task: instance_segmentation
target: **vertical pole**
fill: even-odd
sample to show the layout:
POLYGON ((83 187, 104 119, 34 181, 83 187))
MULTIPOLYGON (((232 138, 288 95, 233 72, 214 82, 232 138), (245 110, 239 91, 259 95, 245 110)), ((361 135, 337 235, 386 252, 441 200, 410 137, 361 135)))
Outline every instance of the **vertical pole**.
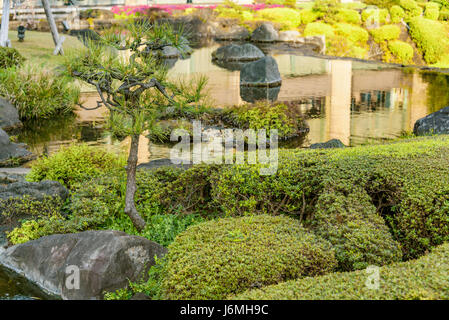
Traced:
MULTIPOLYGON (((42 0, 42 2, 45 12, 50 28, 55 46, 59 46, 58 45, 60 41, 58 31, 56 25, 51 9, 49 2, 49 0, 42 0)), ((59 51, 54 54, 56 54, 61 53, 59 54, 64 54, 62 47, 61 47, 59 51)))
POLYGON ((9 21, 10 4, 10 0, 3 0, 3 10, 1 23, 0 34, 0 47, 9 47, 10 43, 8 39, 9 21))

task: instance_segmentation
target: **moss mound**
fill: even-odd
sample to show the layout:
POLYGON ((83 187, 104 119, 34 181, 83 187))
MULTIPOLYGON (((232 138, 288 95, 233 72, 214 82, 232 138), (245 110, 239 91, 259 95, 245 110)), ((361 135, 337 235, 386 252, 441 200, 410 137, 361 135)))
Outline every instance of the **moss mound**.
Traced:
POLYGON ((248 291, 234 298, 238 300, 260 300, 264 299, 275 300, 321 299, 328 300, 355 299, 359 300, 366 299, 374 300, 383 299, 395 300, 400 299, 449 299, 449 281, 447 276, 449 272, 449 244, 444 244, 434 249, 430 254, 416 260, 403 263, 398 263, 379 268, 379 289, 373 289, 366 285, 368 274, 365 270, 345 273, 336 273, 313 278, 306 278, 275 285, 260 289, 248 291))
POLYGON ((304 276, 313 276, 327 273, 335 269, 336 265, 335 255, 328 242, 319 238, 305 229, 294 219, 280 216, 276 217, 262 215, 252 217, 228 218, 204 223, 190 227, 183 233, 179 235, 169 247, 168 261, 166 269, 166 274, 162 286, 163 295, 168 299, 222 299, 229 295, 242 292, 252 287, 258 287, 277 283, 304 276))

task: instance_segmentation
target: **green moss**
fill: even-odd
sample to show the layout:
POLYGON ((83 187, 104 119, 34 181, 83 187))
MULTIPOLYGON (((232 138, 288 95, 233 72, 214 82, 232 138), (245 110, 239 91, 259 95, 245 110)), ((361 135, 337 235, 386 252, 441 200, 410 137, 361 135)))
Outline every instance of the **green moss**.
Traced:
POLYGON ((359 13, 355 10, 342 8, 338 10, 338 12, 335 16, 335 20, 339 22, 349 23, 354 24, 360 24, 361 22, 361 18, 359 13))
POLYGON ((362 44, 367 42, 369 38, 369 34, 368 33, 364 28, 357 26, 345 23, 338 23, 334 25, 336 32, 336 33, 347 38, 348 40, 353 42, 354 43, 360 43, 362 44))
POLYGON ((35 181, 50 180, 57 181, 70 188, 74 183, 84 181, 90 178, 97 177, 101 175, 105 172, 117 171, 123 168, 125 164, 125 159, 98 147, 91 147, 82 143, 81 145, 74 145, 70 147, 64 148, 49 157, 44 157, 40 158, 33 163, 31 171, 26 178, 30 181, 35 181))
POLYGON ((304 31, 304 36, 308 36, 325 35, 326 37, 330 37, 334 36, 334 30, 332 26, 323 22, 314 22, 307 24, 304 31))
POLYGON ((429 64, 437 63, 449 50, 449 39, 447 26, 440 22, 420 17, 414 17, 409 22, 411 36, 423 54, 425 61, 429 64))
POLYGON ((384 25, 376 29, 371 30, 371 34, 373 38, 376 42, 380 43, 384 41, 395 40, 399 38, 401 32, 400 28, 396 25, 384 25))
POLYGON ((388 44, 388 48, 394 56, 398 59, 400 63, 405 64, 410 64, 412 61, 414 54, 414 52, 413 47, 409 44, 405 42, 397 40, 393 40, 395 41, 390 41, 388 44))
POLYGON ((261 216, 230 218, 207 222, 189 228, 183 233, 179 235, 169 247, 167 266, 165 270, 166 274, 162 284, 163 297, 169 299, 222 299, 231 294, 240 293, 254 286, 263 286, 308 275, 312 276, 326 273, 332 271, 336 265, 334 253, 329 244, 306 230, 296 220, 286 217, 261 216))
POLYGON ((401 6, 395 5, 390 8, 391 23, 399 23, 405 16, 405 11, 400 7, 401 6))
POLYGON ((246 292, 233 298, 239 300, 275 300, 279 299, 286 300, 318 299, 325 300, 408 300, 449 299, 449 284, 447 276, 449 272, 449 244, 445 244, 434 249, 431 253, 416 260, 384 266, 379 269, 379 289, 367 287, 367 280, 375 274, 363 270, 345 273, 336 273, 313 278, 305 278, 246 292))
POLYGON ((426 3, 425 8, 424 17, 428 19, 434 20, 438 20, 439 16, 439 6, 438 4, 433 2, 428 2, 430 3, 426 3))

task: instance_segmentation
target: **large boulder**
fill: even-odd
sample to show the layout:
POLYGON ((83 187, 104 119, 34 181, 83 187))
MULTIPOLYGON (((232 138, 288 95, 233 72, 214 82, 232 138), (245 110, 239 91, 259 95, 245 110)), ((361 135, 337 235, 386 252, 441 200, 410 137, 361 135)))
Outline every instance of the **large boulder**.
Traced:
POLYGON ((253 62, 246 63, 242 68, 240 74, 240 86, 266 86, 273 87, 281 85, 282 81, 281 77, 276 60, 270 56, 265 56, 265 57, 253 62))
POLYGON ((286 30, 288 31, 283 31, 279 32, 279 37, 278 41, 285 42, 296 42, 301 41, 300 34, 297 30, 286 30))
POLYGON ((251 41, 258 42, 274 42, 279 40, 279 35, 275 28, 274 28, 272 24, 268 23, 262 23, 258 28, 254 30, 251 36, 251 41))
POLYGON ((0 97, 0 128, 6 130, 13 129, 22 126, 17 109, 8 101, 0 97))
POLYGON ((212 53, 212 57, 214 60, 227 61, 252 61, 257 60, 265 56, 263 52, 257 47, 251 44, 247 43, 242 45, 232 44, 218 48, 217 50, 212 53))
POLYGON ((414 128, 414 134, 417 135, 440 134, 449 134, 449 106, 442 109, 427 116, 416 121, 414 128))
POLYGON ((0 253, 0 264, 22 275, 49 293, 68 300, 102 299, 105 291, 113 291, 127 286, 130 281, 136 281, 145 277, 150 267, 155 264, 155 256, 159 258, 166 254, 167 250, 159 244, 137 236, 131 236, 123 232, 110 230, 88 231, 71 234, 58 234, 48 236, 11 247, 0 253), (76 281, 79 274, 79 282, 76 281))
POLYGON ((256 87, 240 86, 240 96, 244 101, 252 103, 262 100, 275 101, 277 100, 280 90, 280 86, 272 87, 256 87))
MULTIPOLYGON (((2 185, 0 183, 0 200, 4 200, 14 198, 21 198, 27 196, 31 199, 41 201, 47 197, 59 197, 64 201, 69 195, 69 191, 62 185, 59 182, 46 180, 39 182, 31 182, 20 180, 22 179, 14 175, 10 177, 13 182, 2 185)), ((1 174, 0 178, 7 180, 6 176, 2 175, 1 174)))
POLYGON ((332 139, 328 141, 323 143, 316 143, 311 145, 310 148, 311 149, 320 149, 339 148, 345 148, 346 146, 338 139, 332 139))
POLYGON ((34 157, 32 153, 26 149, 24 144, 20 144, 11 142, 8 135, 4 130, 0 128, 0 167, 16 165, 30 160, 34 157))

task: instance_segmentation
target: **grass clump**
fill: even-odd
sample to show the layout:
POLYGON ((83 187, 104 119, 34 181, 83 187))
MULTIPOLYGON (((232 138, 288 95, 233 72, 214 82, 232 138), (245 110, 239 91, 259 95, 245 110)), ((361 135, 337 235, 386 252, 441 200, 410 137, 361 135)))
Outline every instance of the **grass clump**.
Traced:
POLYGON ((379 289, 374 290, 365 284, 370 274, 363 270, 352 272, 331 274, 312 278, 310 277, 291 281, 255 290, 248 291, 232 298, 239 300, 317 300, 427 300, 431 299, 442 300, 449 299, 449 284, 447 276, 449 272, 449 244, 446 243, 432 250, 432 252, 416 260, 384 266, 379 269, 380 280, 379 289))
POLYGON ((409 44, 405 42, 399 40, 396 40, 388 42, 388 48, 390 51, 399 62, 403 64, 410 64, 412 61, 414 55, 414 51, 412 46, 409 44))
POLYGON ((22 65, 25 60, 25 58, 14 48, 4 47, 0 47, 0 69, 5 69, 22 65))
POLYGON ((372 30, 371 29, 371 34, 374 40, 378 43, 380 43, 386 41, 395 40, 399 38, 401 32, 400 28, 396 25, 384 25, 380 27, 372 30))
POLYGON ((17 69, 13 68, 8 69, 0 73, 0 95, 5 97, 13 103, 18 110, 21 120, 40 119, 46 119, 60 115, 72 114, 76 103, 79 101, 80 92, 78 87, 73 84, 72 80, 66 77, 56 76, 53 72, 47 71, 37 68, 26 67, 17 69))
POLYGON ((313 276, 330 272, 335 268, 336 263, 333 251, 328 243, 303 228, 296 220, 286 217, 274 217, 265 215, 236 218, 230 218, 207 222, 190 227, 184 233, 180 234, 170 246, 167 259, 166 274, 162 283, 162 294, 165 299, 222 299, 232 294, 237 294, 255 286, 263 286, 301 277, 308 275, 313 276))

